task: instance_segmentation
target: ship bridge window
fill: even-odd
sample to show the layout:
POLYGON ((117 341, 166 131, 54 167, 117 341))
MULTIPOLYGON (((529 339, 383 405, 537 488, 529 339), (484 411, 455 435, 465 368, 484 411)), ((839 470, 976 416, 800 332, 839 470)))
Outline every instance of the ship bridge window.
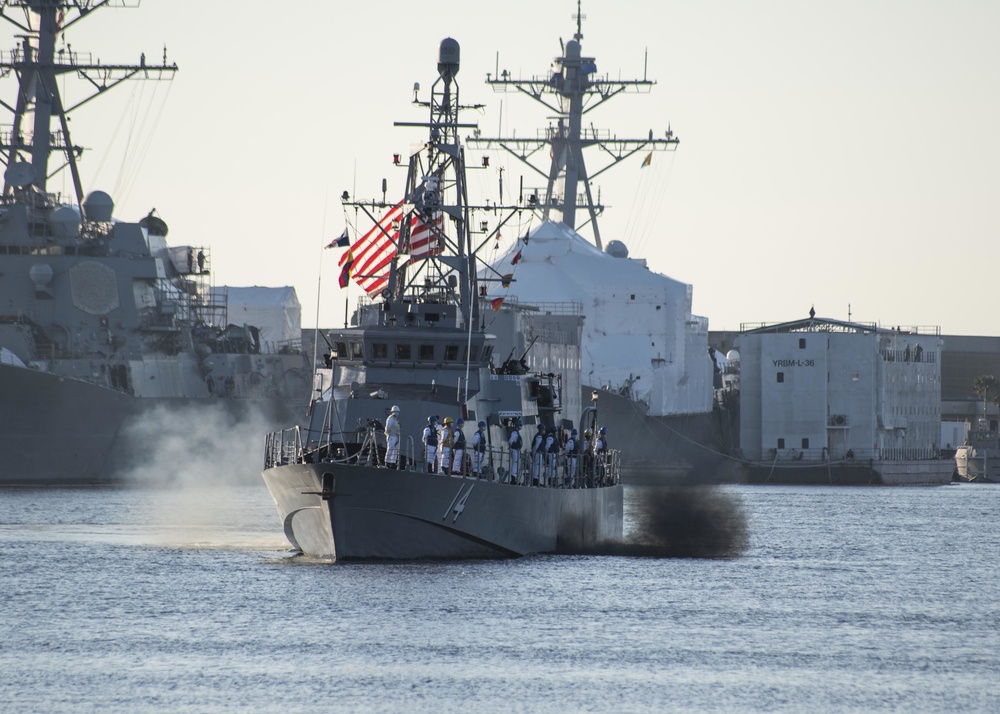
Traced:
POLYGON ((478 346, 474 345, 470 349, 469 357, 471 362, 475 362, 477 360, 478 352, 478 346))
POLYGON ((411 345, 407 343, 402 343, 400 344, 396 344, 395 349, 395 358, 398 360, 411 360, 411 345))
POLYGON ((364 358, 363 343, 359 342, 351 342, 351 359, 361 360, 364 358))
POLYGON ((458 361, 458 345, 448 345, 445 347, 444 360, 447 361, 458 361))
POLYGON ((386 343, 373 343, 371 346, 371 353, 372 359, 388 359, 388 349, 386 343))
POLYGON ((488 362, 491 358, 493 349, 492 345, 487 345, 489 346, 484 347, 483 358, 483 363, 488 362))
POLYGON ((338 357, 341 357, 346 359, 350 357, 350 353, 348 351, 346 342, 338 341, 334 341, 334 347, 338 357))
POLYGON ((434 361, 435 357, 434 345, 430 344, 423 344, 419 346, 419 361, 434 361))

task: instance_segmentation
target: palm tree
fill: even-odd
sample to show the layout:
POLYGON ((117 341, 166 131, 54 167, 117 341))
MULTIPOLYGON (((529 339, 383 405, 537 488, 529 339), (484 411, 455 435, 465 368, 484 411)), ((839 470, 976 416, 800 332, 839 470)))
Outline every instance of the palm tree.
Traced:
POLYGON ((983 400, 984 406, 984 419, 987 419, 987 406, 992 403, 1000 406, 1000 381, 994 375, 982 375, 975 378, 972 386, 973 392, 983 400))

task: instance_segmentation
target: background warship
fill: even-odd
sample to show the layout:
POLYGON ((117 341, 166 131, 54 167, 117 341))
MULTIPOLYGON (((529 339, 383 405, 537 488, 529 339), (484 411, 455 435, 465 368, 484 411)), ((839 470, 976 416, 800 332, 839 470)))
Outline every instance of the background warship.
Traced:
MULTIPOLYGON (((557 421, 568 430, 599 429, 594 406, 569 415, 559 400, 560 375, 529 373, 516 354, 493 369, 494 336, 488 327, 504 299, 490 295, 503 281, 477 277, 479 247, 494 243, 505 218, 483 233, 467 202, 465 153, 459 137, 461 105, 458 92, 459 46, 452 38, 441 42, 438 71, 429 102, 413 101, 430 112, 429 122, 396 124, 426 129, 430 138, 409 157, 405 195, 401 203, 344 201, 376 224, 343 253, 341 286, 353 279, 377 302, 362 301, 351 324, 326 334, 328 367, 319 371, 319 398, 311 405, 312 423, 268 436, 263 475, 290 543, 305 554, 343 559, 508 557, 540 552, 576 552, 622 539, 623 501, 618 452, 547 453, 545 466, 535 472, 526 454, 514 458, 508 445, 512 430, 522 424, 525 450, 540 425, 558 441, 557 421), (482 423, 480 461, 436 464, 422 446, 421 433, 434 417, 466 421, 467 457, 472 450, 474 425, 482 423), (398 460, 385 453, 390 422, 399 428, 398 460), (569 458, 578 458, 578 471, 568 467, 569 458)), ((496 207, 495 212, 521 213, 524 206, 496 207)))
POLYGON ((91 99, 127 79, 170 80, 177 70, 176 64, 141 57, 137 64, 104 64, 64 43, 67 29, 109 3, 42 0, 6 0, 0 4, 0 17, 15 28, 20 44, 0 56, 0 76, 18 85, 9 105, 13 121, 0 130, 0 151, 6 168, 0 210, 0 412, 0 483, 93 482, 118 479, 157 437, 158 425, 172 413, 190 421, 203 414, 221 427, 241 424, 281 423, 304 410, 309 398, 310 371, 306 357, 290 346, 270 343, 255 326, 229 324, 225 290, 213 290, 210 251, 206 246, 168 247, 166 223, 152 211, 136 223, 116 220, 111 196, 99 190, 85 195, 78 162, 84 151, 71 140, 69 115, 91 99), (60 87, 67 76, 82 79, 92 94, 71 101, 60 87), (49 190, 49 180, 58 171, 69 171, 73 195, 64 197, 49 190))
MULTIPOLYGON (((708 318, 692 314, 693 286, 649 270, 645 260, 632 258, 623 239, 604 240, 598 222, 605 208, 592 180, 627 159, 648 172, 655 152, 675 151, 680 140, 669 127, 629 139, 585 123, 584 116, 620 94, 649 92, 655 83, 647 78, 621 79, 599 72, 595 58, 582 54, 582 16, 578 2, 576 30, 546 74, 522 78, 500 69, 486 78, 493 90, 531 97, 549 111, 550 126, 537 132, 491 137, 476 131, 468 140, 468 146, 505 153, 542 183, 534 188, 521 183, 516 189, 541 222, 491 262, 483 276, 509 275, 508 303, 542 314, 575 315, 578 320, 581 400, 585 403, 598 394, 604 416, 616 425, 613 442, 624 449, 628 478, 638 480, 666 475, 711 480, 738 438, 738 397, 722 383, 723 362, 708 345, 708 318), (588 170, 584 150, 595 149, 605 161, 597 170, 588 170), (589 230, 591 241, 577 231, 589 230)), ((548 346, 538 342, 528 354, 528 360, 545 360, 548 346)), ((523 349, 527 341, 514 338, 514 350, 523 349)), ((662 196, 646 198, 659 205, 662 196)))

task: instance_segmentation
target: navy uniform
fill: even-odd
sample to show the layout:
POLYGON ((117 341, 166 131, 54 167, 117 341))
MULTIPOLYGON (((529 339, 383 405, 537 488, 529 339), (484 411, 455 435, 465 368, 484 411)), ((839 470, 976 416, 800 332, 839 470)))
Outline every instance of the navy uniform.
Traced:
POLYGON ((545 441, 545 484, 550 486, 555 485, 556 468, 559 450, 560 450, 560 442, 557 427, 552 426, 545 441))
POLYGON ((427 418, 428 426, 423 430, 422 440, 425 452, 425 460, 428 473, 433 473, 435 469, 436 457, 438 442, 438 433, 436 423, 436 417, 432 415, 427 418))
POLYGON ((608 449, 608 442, 606 428, 602 426, 599 430, 594 442, 595 461, 597 465, 597 475, 599 483, 603 483, 606 473, 606 461, 608 449))
POLYGON ((565 446, 566 460, 566 475, 570 489, 575 487, 576 470, 580 447, 580 442, 578 438, 578 432, 573 428, 565 446))
POLYGON ((482 474, 482 470, 486 449, 486 437, 485 433, 486 423, 480 420, 477 425, 477 429, 472 438, 473 464, 473 474, 476 478, 480 478, 482 474))
POLYGON ((439 471, 443 474, 449 474, 451 463, 451 453, 454 440, 454 434, 451 426, 453 422, 452 417, 445 417, 443 424, 439 432, 439 450, 440 456, 439 471))
POLYGON ((516 419, 508 441, 511 471, 510 472, 510 483, 515 484, 520 483, 519 472, 521 451, 523 448, 523 441, 520 433, 520 429, 522 425, 522 419, 516 419))
POLYGON ((532 455, 533 465, 532 476, 533 484, 537 486, 542 475, 545 451, 546 430, 544 424, 538 424, 537 428, 537 432, 533 439, 530 450, 532 455))
POLYGON ((455 421, 454 436, 454 441, 452 449, 452 466, 451 473, 455 475, 463 475, 464 471, 464 455, 466 444, 466 438, 463 431, 464 419, 460 417, 455 421))
POLYGON ((392 406, 388 417, 386 421, 384 432, 386 437, 387 443, 386 455, 385 460, 387 468, 394 469, 398 468, 400 433, 399 414, 401 409, 397 406, 392 406))

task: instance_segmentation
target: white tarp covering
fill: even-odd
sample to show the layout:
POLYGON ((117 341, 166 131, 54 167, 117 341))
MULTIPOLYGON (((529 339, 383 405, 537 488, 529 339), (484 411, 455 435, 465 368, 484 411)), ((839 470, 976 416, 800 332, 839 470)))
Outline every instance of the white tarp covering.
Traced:
POLYGON ((252 325, 260 329, 261 341, 274 344, 301 340, 301 307, 294 287, 263 287, 259 286, 245 287, 223 286, 214 289, 224 296, 228 296, 228 322, 237 325, 252 325))
POLYGON ((584 384, 617 389, 631 381, 635 396, 648 403, 651 416, 710 412, 712 400, 712 366, 707 350, 707 319, 692 315, 692 286, 650 271, 643 260, 614 257, 600 250, 562 223, 545 222, 531 233, 526 245, 522 239, 493 263, 494 271, 484 271, 479 276, 493 279, 489 284, 489 298, 508 295, 496 277, 513 273, 509 294, 530 305, 568 301, 580 303, 585 320, 582 341, 582 375, 584 384), (521 254, 515 266, 512 261, 519 250, 521 254))

